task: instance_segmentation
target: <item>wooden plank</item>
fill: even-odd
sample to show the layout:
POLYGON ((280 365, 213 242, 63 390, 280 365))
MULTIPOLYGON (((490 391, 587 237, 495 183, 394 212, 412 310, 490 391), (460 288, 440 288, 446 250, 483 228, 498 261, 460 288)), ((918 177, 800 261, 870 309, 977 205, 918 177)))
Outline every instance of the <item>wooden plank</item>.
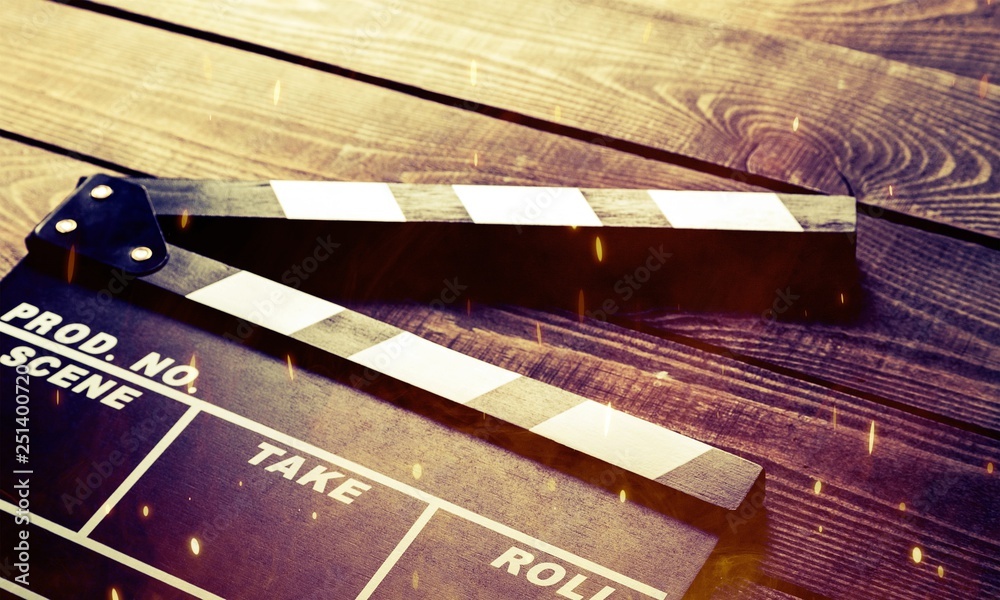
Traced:
POLYGON ((1000 135, 1000 95, 981 91, 980 80, 902 64, 816 41, 775 37, 670 14, 648 15, 583 3, 511 2, 464 6, 432 0, 399 4, 372 0, 294 5, 263 0, 225 7, 188 1, 154 6, 129 0, 118 0, 113 4, 169 21, 275 48, 285 52, 461 99, 471 107, 488 106, 542 120, 550 128, 570 127, 834 193, 850 193, 871 204, 994 236, 1000 233, 1000 154, 993 143, 1000 135))
POLYGON ((8 15, 0 26, 0 47, 10 67, 0 77, 0 128, 160 176, 237 179, 304 178, 421 182, 589 185, 593 187, 630 187, 752 190, 753 186, 676 167, 410 97, 296 65, 62 6, 28 0, 17 0, 8 4, 8 15), (87 60, 65 62, 68 52, 87 60))
MULTIPOLYGON (((737 316, 663 312, 636 317, 644 324, 670 334, 679 334, 741 355, 814 376, 844 390, 857 390, 897 404, 912 406, 932 414, 990 430, 988 435, 1000 436, 1000 370, 997 362, 1000 337, 1000 253, 977 245, 900 226, 861 215, 858 225, 858 259, 865 273, 863 307, 854 322, 843 325, 775 320, 773 311, 755 319, 737 316)), ((783 308, 776 295, 775 309, 783 308)), ((794 301, 787 311, 797 312, 794 301)))
MULTIPOLYGON (((893 60, 947 71, 970 78, 996 81, 1000 73, 997 58, 1000 54, 1000 24, 995 3, 970 0, 937 0, 917 3, 886 0, 857 0, 850 2, 815 2, 806 4, 792 0, 710 0, 706 2, 683 1, 669 3, 669 11, 712 21, 723 27, 736 27, 779 36, 791 36, 834 44, 878 55, 893 60)), ((663 6, 651 0, 625 0, 611 5, 626 5, 642 14, 653 16, 663 12, 663 6)))
POLYGON ((498 360, 502 364, 574 391, 614 397, 613 404, 694 434, 708 434, 708 441, 762 463, 768 475, 764 511, 750 512, 731 526, 744 537, 722 552, 721 563, 705 568, 755 573, 757 578, 793 582, 808 592, 829 597, 990 597, 1000 591, 1000 566, 995 562, 1000 538, 1000 518, 993 509, 1000 479, 986 467, 1000 456, 1000 442, 944 426, 838 392, 662 340, 531 311, 507 312, 473 306, 471 312, 442 313, 419 307, 364 307, 365 312, 470 355, 498 360), (766 529, 753 534, 753 518, 766 514, 766 529), (918 564, 911 559, 912 547, 920 547, 923 560, 918 564), (869 435, 874 421, 876 434, 869 454, 869 435))

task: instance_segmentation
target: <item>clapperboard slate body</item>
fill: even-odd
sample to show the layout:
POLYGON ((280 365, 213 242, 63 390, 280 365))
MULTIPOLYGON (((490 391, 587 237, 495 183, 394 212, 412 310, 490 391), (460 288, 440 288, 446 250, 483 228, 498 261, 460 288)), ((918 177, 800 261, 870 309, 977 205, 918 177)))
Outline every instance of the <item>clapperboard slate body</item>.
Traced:
MULTIPOLYGON (((602 295, 625 308, 628 300, 612 291, 624 263, 669 271, 670 260, 707 231, 698 259, 724 258, 726 230, 738 252, 768 239, 800 257, 773 268, 802 275, 804 261, 849 273, 832 235, 853 230, 853 199, 813 198, 822 208, 811 212, 801 199, 772 195, 746 196, 758 209, 746 213, 736 196, 578 190, 279 182, 252 184, 118 179, 94 175, 38 226, 28 239, 29 256, 0 282, 3 436, 2 481, 3 573, 0 594, 32 598, 571 598, 680 598, 707 559, 731 515, 763 481, 760 466, 613 408, 608 398, 586 399, 445 348, 334 303, 337 293, 351 301, 401 292, 365 281, 365 270, 427 288, 420 278, 434 276, 433 300, 449 305, 447 281, 468 287, 473 298, 506 298, 499 286, 477 296, 493 279, 546 291, 514 297, 556 305, 602 295), (723 212, 712 221, 689 206, 698 201, 723 212), (419 268, 397 246, 417 244, 419 268), (405 264, 392 274, 377 270, 386 261, 405 264), (586 257, 570 263, 565 246, 586 257), (367 257, 374 250, 396 254, 367 257)), ((814 305, 833 305, 824 286, 812 287, 814 305)), ((667 291, 697 301, 675 280, 667 291)), ((660 301, 649 284, 644 302, 660 301)))

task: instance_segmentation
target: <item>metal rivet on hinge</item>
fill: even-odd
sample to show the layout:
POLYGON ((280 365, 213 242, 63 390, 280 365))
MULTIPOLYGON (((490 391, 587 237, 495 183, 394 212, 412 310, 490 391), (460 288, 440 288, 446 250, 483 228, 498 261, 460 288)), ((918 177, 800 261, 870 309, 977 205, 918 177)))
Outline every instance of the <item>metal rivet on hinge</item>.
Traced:
POLYGON ((99 200, 105 199, 111 196, 113 192, 112 188, 107 185, 101 185, 96 186, 92 189, 90 194, 92 198, 99 200))
POLYGON ((55 224, 55 228, 58 232, 63 234, 73 232, 77 227, 77 222, 72 219, 64 219, 59 221, 55 224))
POLYGON ((130 257, 134 260, 138 262, 143 262, 153 257, 153 251, 149 248, 144 246, 140 246, 133 249, 130 254, 130 257))

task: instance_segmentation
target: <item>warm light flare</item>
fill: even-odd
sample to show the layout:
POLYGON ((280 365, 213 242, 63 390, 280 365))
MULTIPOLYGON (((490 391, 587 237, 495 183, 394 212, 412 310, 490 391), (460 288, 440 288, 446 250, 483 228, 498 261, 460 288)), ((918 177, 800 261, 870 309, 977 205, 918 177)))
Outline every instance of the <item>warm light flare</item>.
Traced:
POLYGON ((288 373, 290 381, 294 381, 294 372, 292 360, 290 354, 286 355, 288 373))
POLYGON ((188 209, 183 209, 180 218, 180 227, 183 231, 188 226, 190 219, 190 215, 188 209))
POLYGON ((988 462, 987 465, 986 469, 988 474, 992 474, 994 471, 994 463, 992 462, 988 462))
POLYGON ((872 420, 869 433, 868 444, 868 450, 870 456, 873 452, 875 437, 875 422, 876 421, 872 420))
POLYGON ((474 151, 473 158, 473 166, 478 168, 479 164, 479 158, 478 151, 474 151))
POLYGON ((318 515, 316 511, 312 512, 312 516, 311 514, 313 520, 317 520, 318 519, 318 515))
POLYGON ((59 390, 56 390, 55 397, 55 402, 57 406, 60 405, 60 397, 59 390))
POLYGON ((944 577, 944 570, 943 565, 939 565, 937 569, 937 573, 940 579, 944 577))
POLYGON ((799 116, 795 116, 792 122, 792 130, 793 132, 797 132, 799 128, 800 122, 799 116))
POLYGON ((150 510, 148 505, 143 505, 141 510, 143 518, 144 517, 148 517, 150 513, 150 510))
POLYGON ((584 319, 585 308, 585 304, 584 293, 582 289, 579 291, 578 302, 578 309, 579 321, 582 323, 584 319))
POLYGON ((540 325, 541 324, 536 322, 536 335, 539 346, 543 346, 542 338, 542 334, 540 326, 540 325))
POLYGON ((911 552, 911 557, 914 563, 918 564, 922 562, 923 555, 922 551, 920 547, 914 546, 911 552))
POLYGON ((110 596, 111 600, 119 600, 120 597, 118 592, 116 588, 112 587, 110 591, 110 596))
MULTIPOLYGON (((196 360, 196 355, 192 354, 190 365, 193 369, 197 369, 196 360)), ((198 389, 191 384, 187 389, 189 394, 194 394, 198 389)), ((194 383, 193 381, 190 383, 194 383)))
POLYGON ((596 254, 598 262, 603 262, 603 247, 601 239, 598 235, 595 239, 595 246, 596 254))
POLYGON ((822 483, 820 480, 816 480, 813 487, 814 494, 818 495, 821 493, 822 487, 822 483))
POLYGON ((622 489, 619 494, 619 499, 622 504, 626 501, 626 490, 622 489))
POLYGON ((899 510, 903 512, 907 511, 906 510, 906 506, 905 502, 900 502, 899 505, 899 510))
POLYGON ((984 74, 979 83, 978 96, 981 100, 985 99, 987 97, 989 89, 989 74, 984 74))
POLYGON ((418 589, 419 583, 419 579, 418 572, 414 571, 412 575, 411 582, 412 587, 414 590, 418 589))
POLYGON ((412 475, 414 479, 418 480, 422 477, 423 471, 422 465, 419 463, 417 463, 412 466, 412 475))
POLYGON ((200 543, 197 538, 190 538, 190 544, 191 552, 196 556, 200 554, 200 543))

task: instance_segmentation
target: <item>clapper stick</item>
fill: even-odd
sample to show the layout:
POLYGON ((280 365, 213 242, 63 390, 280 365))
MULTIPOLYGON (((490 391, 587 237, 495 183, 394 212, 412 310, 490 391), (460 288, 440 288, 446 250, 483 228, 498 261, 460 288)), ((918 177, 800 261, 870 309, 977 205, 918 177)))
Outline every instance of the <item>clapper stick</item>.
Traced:
POLYGON ((780 194, 772 193, 621 189, 586 189, 563 187, 395 184, 391 183, 303 181, 238 182, 131 179, 147 188, 157 216, 206 216, 319 221, 457 223, 530 227, 557 226, 817 233, 853 232, 856 226, 854 197, 780 194))
POLYGON ((455 288, 466 291, 462 300, 570 310, 584 316, 608 320, 648 309, 765 311, 780 298, 794 297, 792 311, 782 304, 771 314, 789 317, 841 316, 855 297, 854 249, 855 201, 850 197, 721 192, 460 185, 435 185, 308 181, 218 182, 183 180, 134 180, 146 187, 159 220, 183 246, 336 301, 400 299, 453 302, 455 288), (319 241, 325 258, 331 245, 338 248, 323 265, 323 277, 312 277, 289 262, 309 256, 319 241), (262 244, 232 244, 239 238, 262 240, 262 244), (281 251, 276 252, 268 240, 280 240, 281 251))
MULTIPOLYGON (((319 297, 156 239, 148 242, 149 218, 144 220, 138 208, 149 203, 142 188, 125 181, 97 175, 84 182, 69 200, 38 226, 28 245, 41 252, 55 248, 69 249, 101 264, 133 271, 151 285, 270 330, 452 402, 477 410, 543 438, 623 469, 644 480, 726 510, 736 510, 763 471, 759 465, 613 408, 610 404, 587 399, 433 343, 319 297), (115 248, 108 248, 109 226, 118 237, 128 235, 115 225, 115 218, 124 211, 127 201, 137 238, 115 248), (68 228, 67 220, 84 219, 68 228)), ((560 215, 561 225, 583 215, 580 190, 561 190, 552 194, 574 198, 575 216, 560 215)), ((270 210, 254 195, 248 203, 252 213, 270 210)), ((501 198, 512 190, 491 188, 475 191, 501 198)), ((312 189, 312 184, 265 185, 272 192, 285 185, 312 189)), ((225 184, 235 203, 241 187, 225 184)), ((156 199, 159 182, 146 182, 156 199)), ((211 210, 211 203, 195 204, 203 213, 211 210)), ((327 218, 346 218, 346 214, 326 212, 327 218)), ((363 187, 374 186, 387 191, 385 184, 354 184, 363 187)), ((384 215, 393 195, 382 199, 384 215)), ((460 197, 468 192, 457 186, 451 188, 460 197)), ((786 212, 787 227, 797 221, 786 212)), ((476 204, 467 198, 463 202, 466 207, 476 204)), ((320 184, 325 187, 352 184, 320 184)), ((435 187, 440 196, 446 188, 435 187)), ((596 222, 578 221, 592 227, 596 222)))
POLYGON ((313 347, 522 428, 540 436, 626 470, 638 476, 730 511, 737 508, 761 473, 761 466, 611 407, 468 356, 333 303, 177 247, 170 247, 171 260, 162 270, 143 279, 160 288, 305 343, 313 347))

